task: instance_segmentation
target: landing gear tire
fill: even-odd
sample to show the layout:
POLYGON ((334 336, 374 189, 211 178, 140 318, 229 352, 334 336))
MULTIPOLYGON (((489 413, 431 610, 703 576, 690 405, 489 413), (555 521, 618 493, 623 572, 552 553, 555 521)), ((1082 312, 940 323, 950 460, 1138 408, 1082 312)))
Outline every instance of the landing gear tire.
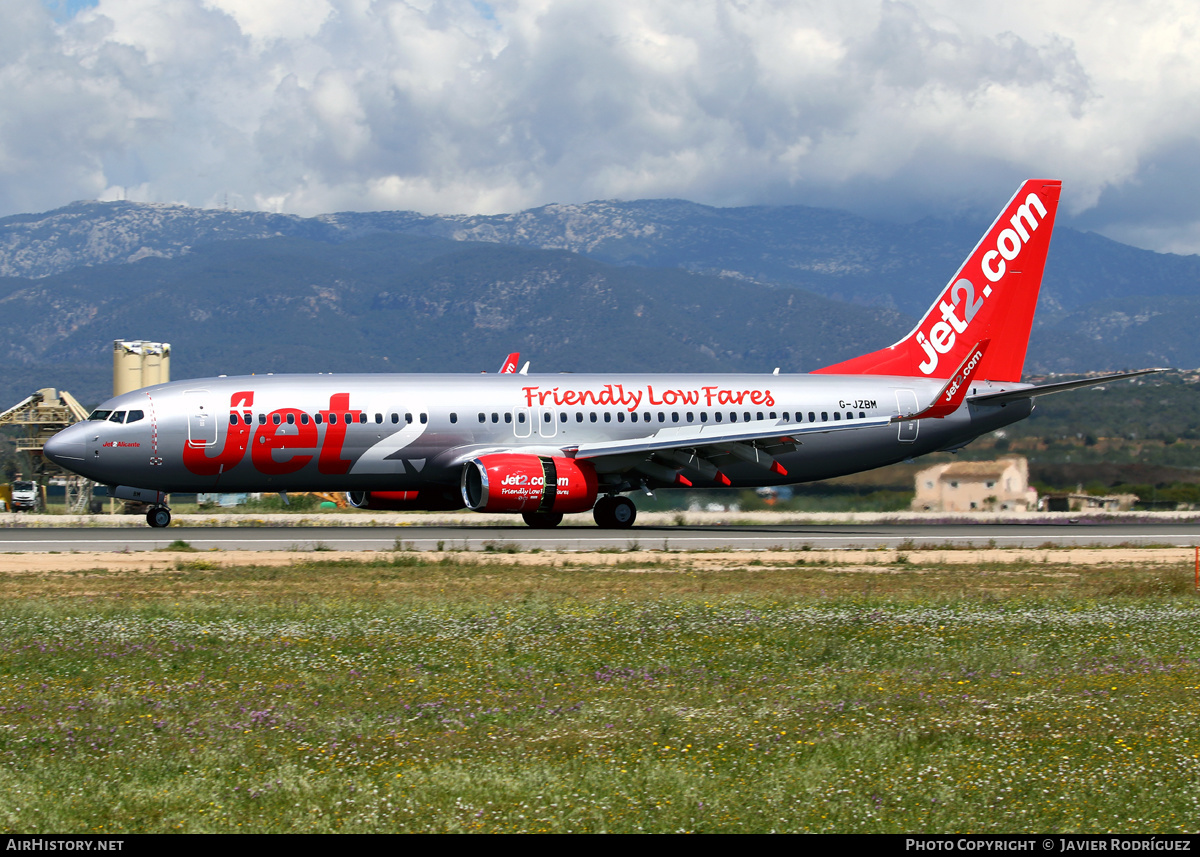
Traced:
POLYGON ((563 514, 549 513, 538 513, 523 513, 522 518, 529 527, 537 529, 550 529, 558 526, 561 522, 563 518, 563 514))
POLYGON ((593 516, 598 526, 607 529, 622 529, 632 527, 636 519, 636 508, 633 502, 626 497, 616 496, 607 496, 600 499, 596 504, 593 510, 593 516))
POLYGON ((164 528, 168 527, 171 521, 171 515, 170 510, 164 507, 156 507, 149 510, 146 515, 146 519, 149 526, 153 528, 164 528))

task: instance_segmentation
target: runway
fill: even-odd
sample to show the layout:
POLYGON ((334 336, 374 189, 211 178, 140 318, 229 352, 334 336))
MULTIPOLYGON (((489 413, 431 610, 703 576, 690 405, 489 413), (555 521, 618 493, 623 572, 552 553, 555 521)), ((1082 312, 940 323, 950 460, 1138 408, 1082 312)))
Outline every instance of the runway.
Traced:
POLYGON ((1140 546, 1189 547, 1200 543, 1200 522, 1071 524, 913 524, 908 522, 835 525, 783 524, 724 526, 648 526, 616 531, 587 526, 563 526, 553 530, 535 530, 521 526, 413 526, 295 527, 277 526, 134 528, 0 528, 0 552, 155 551, 181 539, 198 549, 277 551, 282 550, 471 550, 620 551, 631 550, 770 550, 926 547, 1140 546))

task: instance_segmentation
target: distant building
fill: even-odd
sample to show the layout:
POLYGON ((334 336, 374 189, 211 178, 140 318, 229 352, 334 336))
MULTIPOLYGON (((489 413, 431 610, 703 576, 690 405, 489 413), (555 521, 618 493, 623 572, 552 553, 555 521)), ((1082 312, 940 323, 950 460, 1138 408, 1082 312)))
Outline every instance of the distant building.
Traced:
MULTIPOLYGON (((1102 496, 1079 493, 1048 494, 1040 500, 1039 508, 1046 511, 1081 511, 1085 512, 1120 511, 1130 511, 1139 500, 1138 496, 1133 494, 1106 495, 1102 496)), ((1175 504, 1171 504, 1172 510, 1175 504)))
POLYGON ((936 465, 918 472, 915 478, 915 496, 911 507, 916 511, 1028 511, 1037 507, 1037 492, 1028 485, 1028 462, 1023 456, 1009 456, 994 461, 958 462, 936 465))

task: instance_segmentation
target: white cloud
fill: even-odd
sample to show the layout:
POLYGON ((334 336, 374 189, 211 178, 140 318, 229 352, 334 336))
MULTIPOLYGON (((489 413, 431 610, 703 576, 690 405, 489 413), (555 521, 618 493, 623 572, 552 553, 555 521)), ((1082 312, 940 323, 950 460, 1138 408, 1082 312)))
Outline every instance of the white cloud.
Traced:
POLYGON ((5 27, 0 34, 0 213, 45 209, 78 197, 115 196, 207 204, 221 200, 306 214, 349 208, 411 208, 434 212, 481 212, 608 197, 677 196, 715 204, 800 202, 903 215, 939 213, 951 206, 992 210, 1024 176, 1065 178, 1065 201, 1080 223, 1155 246, 1200 249, 1200 205, 1191 181, 1160 177, 1191 162, 1177 156, 1200 138, 1200 11, 1191 0, 1014 1, 966 8, 949 0, 808 2, 521 0, 254 0, 102 0, 59 23, 37 0, 5 0, 5 27))

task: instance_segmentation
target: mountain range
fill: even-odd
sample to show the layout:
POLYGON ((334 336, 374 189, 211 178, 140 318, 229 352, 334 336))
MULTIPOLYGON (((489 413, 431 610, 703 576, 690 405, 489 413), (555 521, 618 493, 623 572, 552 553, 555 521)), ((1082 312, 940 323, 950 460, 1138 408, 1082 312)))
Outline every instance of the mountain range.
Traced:
MULTIPOLYGON (((519 349, 537 371, 806 371, 892 342, 910 328, 988 226, 974 221, 874 222, 842 212, 804 207, 713 208, 676 199, 553 205, 502 216, 434 216, 413 212, 335 213, 314 218, 155 204, 79 202, 51 212, 0 218, 0 331, 4 336, 0 407, 39 386, 61 386, 88 402, 100 401, 111 387, 111 340, 132 337, 173 343, 173 378, 269 371, 494 371, 504 353, 519 349)), ((1158 254, 1059 226, 1053 239, 1026 370, 1074 372, 1132 367, 1200 365, 1200 351, 1190 330, 1200 308, 1200 257, 1158 254)))

